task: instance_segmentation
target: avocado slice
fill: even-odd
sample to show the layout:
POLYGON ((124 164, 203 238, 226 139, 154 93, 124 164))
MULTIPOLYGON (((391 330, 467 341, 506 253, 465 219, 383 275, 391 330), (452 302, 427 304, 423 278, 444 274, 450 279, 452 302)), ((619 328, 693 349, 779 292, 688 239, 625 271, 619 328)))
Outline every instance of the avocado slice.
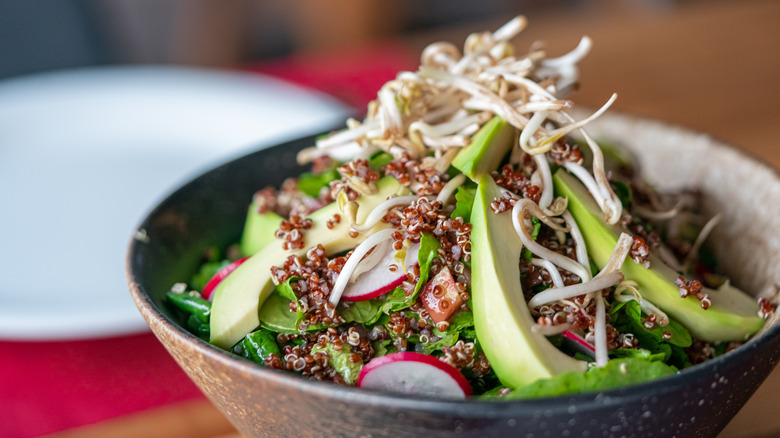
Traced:
POLYGON ((544 335, 531 331, 534 321, 526 304, 520 281, 519 262, 523 245, 513 226, 510 213, 496 214, 488 207, 494 198, 501 196, 501 192, 489 174, 483 174, 478 180, 478 187, 471 217, 472 230, 471 234, 472 254, 472 307, 476 334, 485 353, 502 384, 513 389, 567 371, 586 371, 586 362, 575 359, 561 352, 544 335))
POLYGON ((460 150, 453 160, 451 165, 475 182, 481 174, 488 174, 497 169, 503 158, 511 149, 515 135, 515 128, 497 115, 490 120, 473 136, 469 145, 460 150))
POLYGON ((264 213, 260 213, 256 202, 252 202, 249 207, 243 233, 241 238, 240 245, 241 252, 246 256, 250 256, 258 252, 275 239, 275 233, 279 226, 283 218, 277 214, 269 211, 264 213))
MULTIPOLYGON (((370 233, 363 233, 354 238, 349 237, 350 221, 344 220, 329 229, 327 223, 339 210, 336 201, 308 216, 313 222, 313 227, 303 233, 307 244, 306 248, 295 250, 284 250, 281 244, 269 244, 248 259, 226 278, 222 281, 215 291, 211 312, 211 331, 210 342, 224 349, 228 349, 259 325, 258 311, 275 287, 271 278, 271 267, 283 264, 287 257, 294 255, 304 257, 309 248, 316 244, 322 244, 328 255, 345 251, 355 247, 370 233)), ((357 221, 361 223, 372 210, 389 196, 407 194, 409 190, 402 186, 392 177, 385 177, 376 182, 377 192, 369 196, 362 196, 356 200, 360 206, 357 212, 357 221)), ((386 223, 380 222, 374 230, 387 227, 386 223)))
MULTIPOLYGON (((692 296, 680 299, 678 287, 673 283, 680 275, 651 254, 649 258, 651 265, 650 269, 628 260, 623 264, 621 271, 627 280, 635 281, 639 286, 639 291, 643 297, 661 309, 687 328, 695 338, 707 341, 735 341, 742 340, 758 331, 764 325, 764 320, 758 316, 758 304, 753 298, 733 287, 723 287, 717 290, 706 290, 713 304, 707 309, 701 308, 699 300, 692 296)), ((599 268, 603 267, 613 251, 621 231, 618 227, 605 224, 602 213, 585 187, 575 177, 561 169, 554 174, 553 179, 556 195, 568 198, 568 208, 580 228, 590 256, 599 268)))

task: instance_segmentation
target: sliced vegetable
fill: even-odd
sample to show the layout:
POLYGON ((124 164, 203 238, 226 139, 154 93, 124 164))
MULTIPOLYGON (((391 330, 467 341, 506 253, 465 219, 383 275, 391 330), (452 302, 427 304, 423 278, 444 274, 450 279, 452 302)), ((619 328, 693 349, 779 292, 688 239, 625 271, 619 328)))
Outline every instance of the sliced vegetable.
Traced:
POLYGON ((461 399, 472 394, 471 386, 463 375, 455 368, 442 360, 426 354, 410 352, 397 352, 378 357, 373 359, 363 366, 357 381, 358 387, 385 391, 436 397, 461 399))
POLYGON ((641 383, 676 373, 675 369, 661 362, 630 358, 610 360, 605 367, 595 367, 584 373, 580 372, 567 372, 548 379, 543 379, 521 388, 517 389, 505 397, 516 399, 547 397, 606 390, 641 383))
POLYGON ((202 290, 201 295, 204 299, 211 300, 211 297, 214 290, 222 281, 249 257, 245 257, 231 263, 218 271, 206 284, 202 290))
POLYGON ((463 303, 458 289, 456 283, 447 267, 443 267, 432 280, 425 285, 420 295, 421 301, 433 320, 437 323, 446 322, 454 312, 458 311, 463 303))
MULTIPOLYGON (((706 310, 693 295, 682 299, 678 288, 674 282, 680 275, 651 254, 648 259, 652 263, 650 268, 629 261, 623 264, 621 270, 627 280, 633 281, 639 285, 638 289, 644 298, 684 325, 696 338, 707 341, 729 341, 742 340, 759 330, 764 325, 764 320, 758 316, 758 306, 755 300, 744 293, 734 288, 714 291, 708 294, 713 304, 706 310)), ((618 228, 607 224, 600 209, 582 184, 564 170, 559 170, 553 177, 557 194, 568 198, 569 210, 580 228, 590 255, 598 267, 603 267, 611 256, 620 232, 618 228)))
POLYGON ((267 245, 275 240, 275 233, 283 219, 282 217, 273 212, 268 212, 260 213, 258 204, 253 201, 249 208, 245 224, 240 243, 241 253, 246 256, 250 256, 260 251, 267 245))
MULTIPOLYGON (((391 245, 387 245, 384 253, 373 268, 364 272, 346 286, 341 298, 346 301, 366 301, 380 296, 393 290, 406 280, 406 272, 417 264, 417 258, 420 245, 412 245, 406 252, 403 266, 399 266, 396 258, 396 254, 391 245)), ((367 261, 365 257, 361 262, 367 261)))
MULTIPOLYGON (((281 246, 271 245, 252 256, 223 281, 219 285, 215 292, 211 324, 211 332, 210 343, 225 348, 229 348, 259 325, 258 313, 266 299, 275 289, 271 276, 271 268, 281 263, 290 255, 305 256, 307 249, 285 251, 281 246)), ((345 221, 328 228, 328 222, 339 210, 337 202, 321 209, 309 216, 313 222, 313 226, 304 233, 304 238, 323 245, 327 254, 337 253, 353 248, 363 240, 363 235, 352 237, 349 233, 349 222, 345 221)), ((377 194, 360 197, 357 201, 360 206, 357 212, 357 218, 361 223, 373 208, 391 195, 396 195, 406 191, 393 177, 384 177, 377 182, 377 194)))
POLYGON ((280 351, 276 341, 276 335, 269 331, 261 329, 248 334, 238 343, 232 348, 233 352, 246 358, 262 365, 269 355, 274 354, 281 357, 280 351))

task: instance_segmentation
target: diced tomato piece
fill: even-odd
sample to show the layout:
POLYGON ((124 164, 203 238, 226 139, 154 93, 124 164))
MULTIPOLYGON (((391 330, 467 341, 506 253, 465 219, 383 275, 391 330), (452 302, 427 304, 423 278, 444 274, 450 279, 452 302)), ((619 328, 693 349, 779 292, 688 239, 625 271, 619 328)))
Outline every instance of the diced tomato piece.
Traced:
POLYGON ((448 268, 444 267, 437 274, 437 275, 424 286, 420 296, 421 300, 434 322, 438 323, 446 321, 460 308, 463 302, 456 284, 448 268))

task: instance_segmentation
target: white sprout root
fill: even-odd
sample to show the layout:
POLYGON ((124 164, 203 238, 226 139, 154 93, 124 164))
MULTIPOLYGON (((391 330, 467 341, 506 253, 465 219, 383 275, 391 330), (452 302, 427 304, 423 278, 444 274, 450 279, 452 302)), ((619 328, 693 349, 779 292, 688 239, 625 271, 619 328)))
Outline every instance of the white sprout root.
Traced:
POLYGON ((347 260, 337 278, 330 295, 329 301, 333 306, 337 305, 357 266, 370 250, 381 243, 392 239, 392 235, 396 230, 389 228, 374 233, 356 247, 353 251, 351 255, 347 260))
POLYGON ((390 209, 401 206, 407 206, 419 198, 416 196, 411 195, 409 196, 400 196, 392 198, 382 202, 369 213, 363 223, 359 224, 353 224, 351 228, 354 232, 363 233, 369 231, 380 222, 390 209))
POLYGON ((552 251, 539 244, 532 238, 530 228, 526 221, 526 217, 532 215, 536 217, 549 226, 556 226, 541 210, 539 206, 530 199, 523 198, 516 201, 512 214, 513 225, 524 246, 533 254, 538 257, 549 261, 560 268, 570 271, 584 280, 590 279, 590 274, 588 268, 577 262, 561 254, 552 251))

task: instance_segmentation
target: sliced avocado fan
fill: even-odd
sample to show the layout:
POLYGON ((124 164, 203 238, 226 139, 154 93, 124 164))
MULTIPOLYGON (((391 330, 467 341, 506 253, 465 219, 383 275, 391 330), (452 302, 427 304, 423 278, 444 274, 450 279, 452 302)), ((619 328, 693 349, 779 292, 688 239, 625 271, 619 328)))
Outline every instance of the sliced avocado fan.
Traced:
MULTIPOLYGON (((757 332, 763 325, 765 321, 758 316, 758 304, 753 298, 733 287, 724 287, 717 290, 706 290, 712 302, 711 306, 706 310, 701 307, 699 300, 692 296, 681 298, 677 287, 674 282, 680 274, 676 272, 651 254, 649 258, 651 265, 650 269, 626 259, 621 269, 626 279, 638 283, 638 290, 642 297, 655 305, 686 327, 694 337, 706 341, 740 341, 757 332)), ((556 195, 568 198, 568 208, 582 232, 589 255, 599 268, 603 267, 614 250, 620 231, 618 227, 609 225, 604 221, 602 212, 583 184, 562 168, 554 174, 553 179, 556 195)))

